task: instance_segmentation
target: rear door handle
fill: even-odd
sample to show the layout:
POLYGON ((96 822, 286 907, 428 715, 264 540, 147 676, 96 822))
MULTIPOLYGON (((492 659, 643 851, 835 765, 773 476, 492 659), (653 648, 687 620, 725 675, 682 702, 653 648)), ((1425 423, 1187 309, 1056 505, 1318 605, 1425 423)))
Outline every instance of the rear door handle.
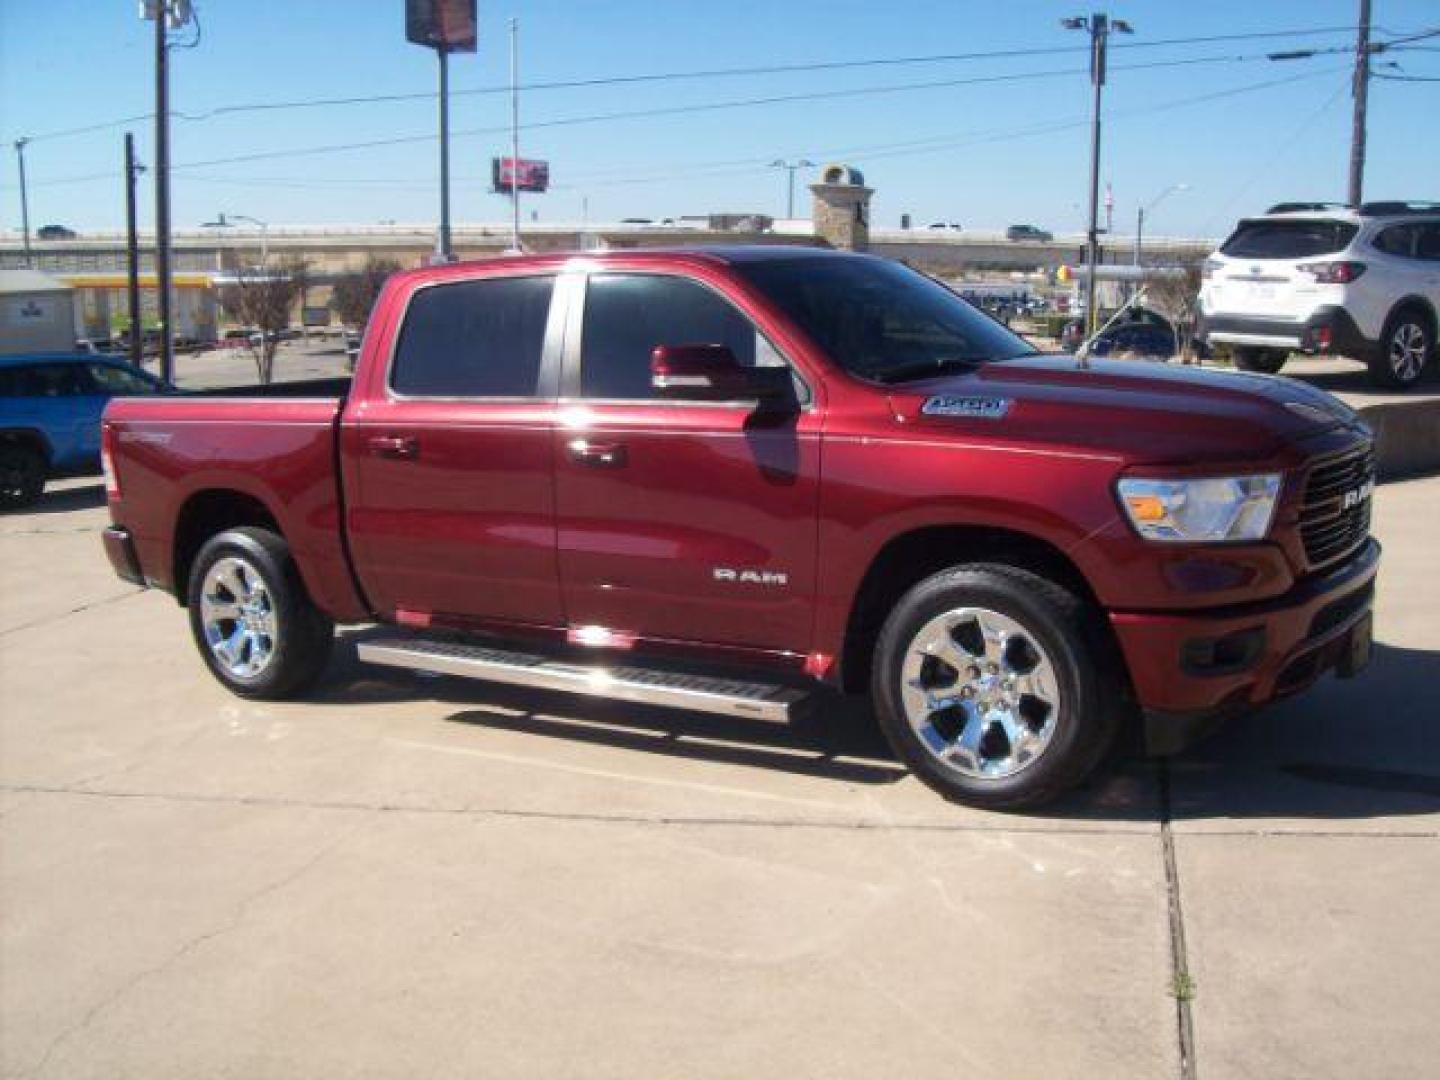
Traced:
POLYGON ((583 439, 573 439, 567 445, 567 452, 572 461, 593 467, 606 468, 620 468, 627 464, 627 451, 625 445, 619 443, 599 442, 583 439))
POLYGON ((411 459, 417 457, 419 448, 417 439, 411 436, 371 436, 366 441, 366 448, 372 456, 403 459, 411 459))

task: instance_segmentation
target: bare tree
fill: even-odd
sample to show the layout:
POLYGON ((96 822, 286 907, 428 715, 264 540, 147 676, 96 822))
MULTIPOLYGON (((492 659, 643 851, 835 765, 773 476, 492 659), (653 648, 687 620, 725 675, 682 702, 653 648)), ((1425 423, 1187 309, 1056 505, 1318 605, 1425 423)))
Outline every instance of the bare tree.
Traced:
POLYGON ((1202 261, 1190 260, 1180 267, 1150 276, 1146 283, 1146 296, 1148 304, 1170 321, 1175 330, 1177 350, 1183 362, 1194 363, 1194 336, 1197 322, 1199 294, 1202 282, 1202 261))
POLYGON ((370 256, 362 269, 339 276, 332 287, 330 306, 338 315, 343 325, 360 329, 366 324, 371 310, 387 278, 402 269, 399 263, 392 260, 370 256))
POLYGON ((308 286, 308 264, 301 258, 288 258, 273 268, 234 266, 231 271, 233 283, 221 287, 218 300, 225 313, 252 333, 248 345, 256 364, 259 382, 266 385, 273 381, 275 355, 280 342, 280 331, 287 329, 296 300, 308 286))

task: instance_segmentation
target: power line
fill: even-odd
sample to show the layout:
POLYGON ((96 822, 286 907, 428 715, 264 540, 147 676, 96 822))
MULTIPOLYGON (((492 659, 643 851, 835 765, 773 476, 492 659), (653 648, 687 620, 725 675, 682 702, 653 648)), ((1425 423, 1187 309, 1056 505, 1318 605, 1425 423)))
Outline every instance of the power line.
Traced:
POLYGON ((1440 82, 1440 77, 1406 75, 1402 74, 1390 74, 1371 71, 1371 78, 1390 80, 1394 81, 1417 82, 1440 82))
MULTIPOLYGON (((533 122, 527 125, 527 130, 547 129, 623 120, 694 114, 703 112, 900 92, 1073 76, 1088 69, 1070 68, 1057 70, 1023 72, 801 93, 777 95, 695 104, 616 111, 533 122)), ((293 149, 261 151, 175 165, 174 169, 188 169, 291 157, 310 156, 432 141, 434 135, 399 136, 351 143, 332 144, 293 149)), ((1118 66, 1114 70, 1134 71, 1218 63, 1252 62, 1266 59, 1264 53, 1246 56, 1217 56, 1168 60, 1118 66)), ((508 129, 501 127, 485 127, 454 132, 457 137, 503 133, 508 129)))
MULTIPOLYGON (((879 67, 1021 58, 1087 52, 1084 47, 1056 46, 877 58, 724 68, 693 71, 658 72, 527 83, 518 87, 523 91, 576 89, 773 74, 788 74, 879 67)), ((243 113, 431 100, 435 99, 435 91, 377 95, 363 95, 227 105, 197 113, 173 112, 175 118, 194 122, 243 113)), ((1174 38, 1116 44, 1115 49, 1147 49, 1300 36, 1316 36, 1350 31, 1348 26, 1324 27, 1174 38)), ((32 135, 31 141, 42 141, 105 130, 151 119, 154 113, 32 135)), ((452 96, 475 96, 508 92, 509 86, 496 85, 452 91, 452 96)))

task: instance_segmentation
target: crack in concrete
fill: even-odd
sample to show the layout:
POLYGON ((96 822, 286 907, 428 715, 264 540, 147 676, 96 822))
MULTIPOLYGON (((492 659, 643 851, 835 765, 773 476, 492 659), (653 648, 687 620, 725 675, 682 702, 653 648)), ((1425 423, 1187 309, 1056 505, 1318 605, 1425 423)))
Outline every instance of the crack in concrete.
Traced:
POLYGON ((300 879, 360 830, 361 824, 356 824, 322 846, 308 859, 295 869, 256 890, 237 903, 229 916, 218 925, 185 941, 160 962, 130 976, 118 987, 88 1009, 80 1019, 57 1034, 50 1042, 37 1063, 26 1075, 32 1077, 41 1075, 56 1052, 66 1043, 91 1026, 99 1016, 132 992, 139 985, 162 974, 204 945, 236 930, 243 924, 254 906, 300 879))
POLYGON ((1161 758, 1158 763, 1158 775, 1161 799, 1160 843, 1168 904, 1170 946, 1172 966, 1172 988, 1176 1009, 1176 1033, 1180 1062, 1180 1080, 1197 1080, 1197 1070, 1193 1017, 1190 1001, 1193 995, 1193 980, 1189 969, 1181 891, 1171 820, 1171 787, 1168 760, 1161 758))
POLYGON ((38 628, 96 608, 109 605, 142 594, 147 590, 135 588, 125 592, 113 595, 69 609, 63 612, 38 619, 2 630, 0 630, 0 638, 23 631, 38 628))

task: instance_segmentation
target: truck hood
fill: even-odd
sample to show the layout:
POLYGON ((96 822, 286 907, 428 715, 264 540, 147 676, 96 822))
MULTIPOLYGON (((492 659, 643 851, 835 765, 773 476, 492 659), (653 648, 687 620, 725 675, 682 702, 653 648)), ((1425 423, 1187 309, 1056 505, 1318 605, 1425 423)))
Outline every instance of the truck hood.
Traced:
POLYGON ((1065 355, 993 362, 966 374, 906 383, 890 388, 890 404, 896 420, 932 437, 941 430, 983 439, 1067 447, 1109 453, 1134 461, 1166 463, 1265 459, 1289 443, 1342 427, 1364 429, 1358 414, 1332 395, 1288 378, 1140 361, 1079 360, 1065 355))

